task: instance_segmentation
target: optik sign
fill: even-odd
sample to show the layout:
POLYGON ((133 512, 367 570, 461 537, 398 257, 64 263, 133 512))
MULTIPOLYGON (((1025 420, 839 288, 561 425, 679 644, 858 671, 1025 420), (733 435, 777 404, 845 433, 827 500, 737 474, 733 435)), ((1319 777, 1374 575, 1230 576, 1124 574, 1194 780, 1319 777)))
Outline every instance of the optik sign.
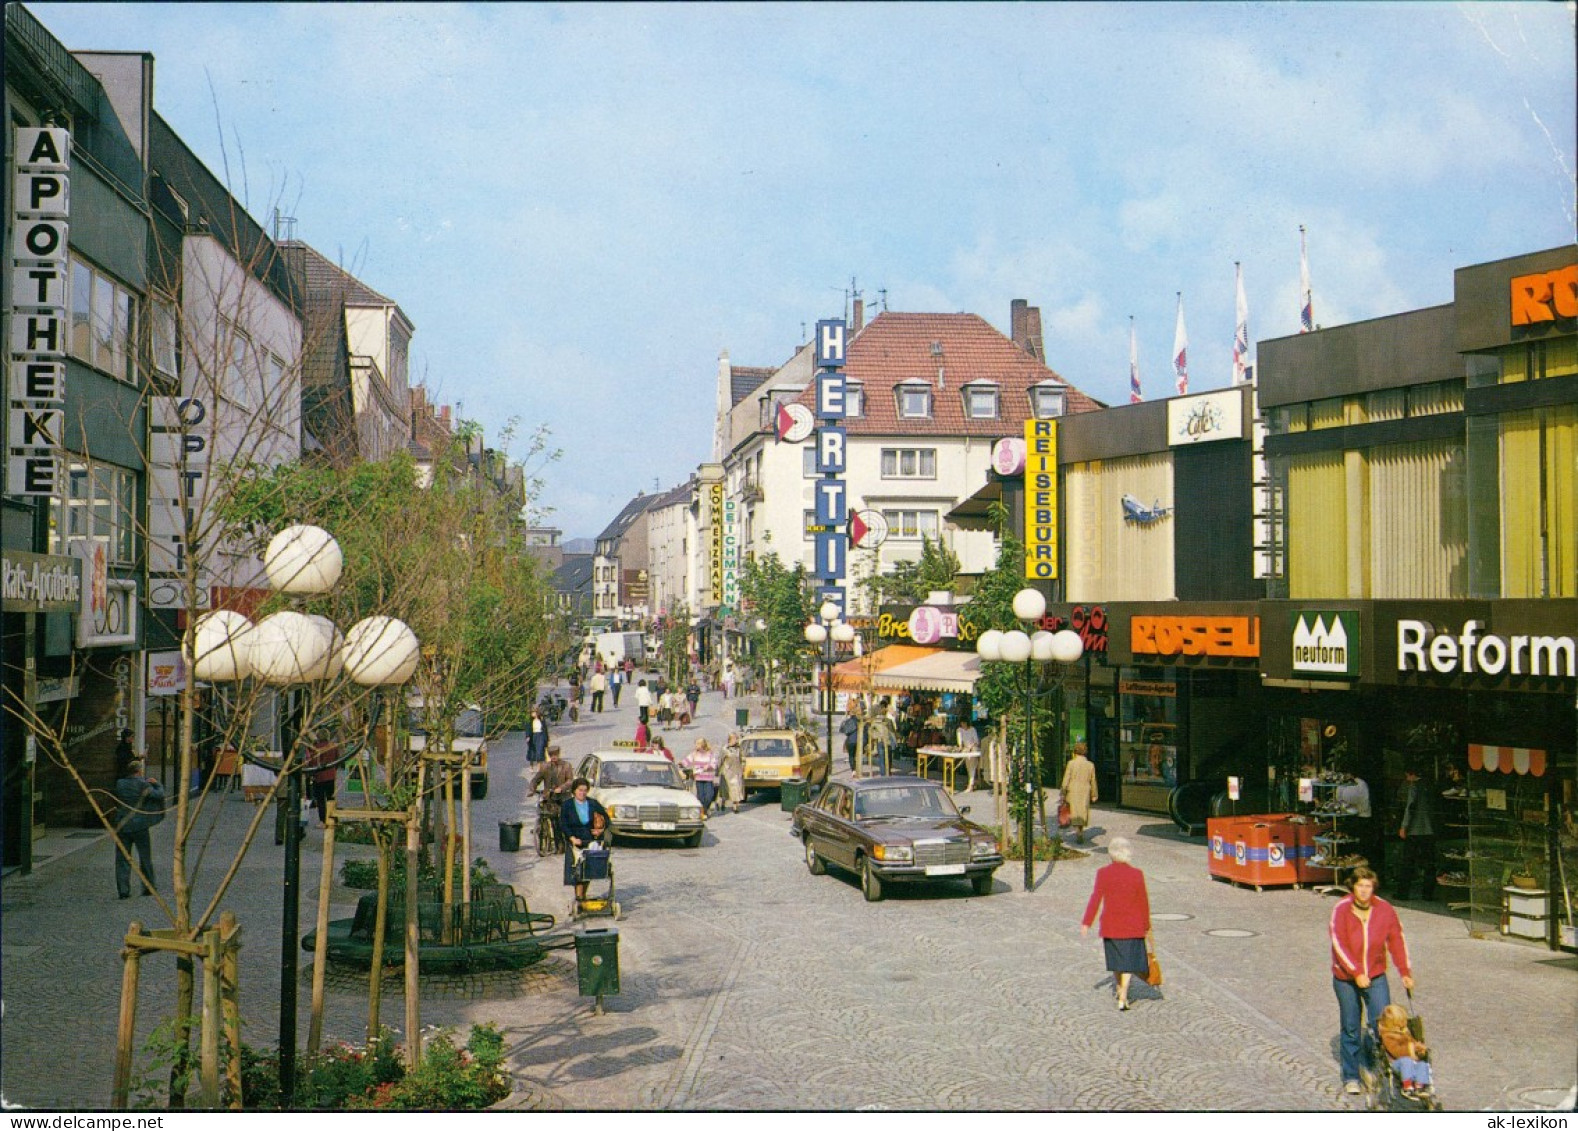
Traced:
POLYGON ((815 596, 818 604, 831 601, 843 616, 845 612, 844 590, 840 584, 846 573, 848 506, 844 476, 847 464, 846 433, 840 423, 847 416, 847 389, 844 372, 846 325, 842 319, 817 321, 815 332, 816 362, 816 469, 820 477, 815 483, 815 525, 821 529, 814 536, 814 574, 818 582, 815 596))

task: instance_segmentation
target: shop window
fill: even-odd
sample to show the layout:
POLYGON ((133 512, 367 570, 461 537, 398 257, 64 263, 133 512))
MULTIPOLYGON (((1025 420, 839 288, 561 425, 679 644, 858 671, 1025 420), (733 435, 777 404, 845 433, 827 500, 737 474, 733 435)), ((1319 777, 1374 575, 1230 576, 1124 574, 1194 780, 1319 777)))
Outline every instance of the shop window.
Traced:
POLYGON ((1120 802, 1123 806, 1157 812, 1166 812, 1169 796, 1179 780, 1179 761, 1182 749, 1182 732, 1180 728, 1178 687, 1171 672, 1160 669, 1127 669, 1119 683, 1120 701, 1119 750, 1120 802))
POLYGON ((1407 389, 1407 416, 1415 417, 1462 412, 1464 405, 1463 395, 1464 387, 1462 381, 1446 381, 1414 386, 1407 389))

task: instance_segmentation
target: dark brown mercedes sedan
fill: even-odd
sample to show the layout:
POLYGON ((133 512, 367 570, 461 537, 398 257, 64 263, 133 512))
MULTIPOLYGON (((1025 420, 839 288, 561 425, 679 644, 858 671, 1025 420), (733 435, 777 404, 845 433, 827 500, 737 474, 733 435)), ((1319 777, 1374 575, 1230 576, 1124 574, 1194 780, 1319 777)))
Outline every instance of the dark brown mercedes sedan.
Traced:
POLYGON ((978 896, 992 891, 994 871, 1004 863, 995 840, 987 830, 966 819, 940 784, 915 777, 879 777, 861 780, 829 782, 816 801, 796 808, 790 833, 802 841, 806 865, 813 875, 822 875, 830 865, 858 875, 866 901, 881 900, 888 882, 919 882, 966 877, 978 896))

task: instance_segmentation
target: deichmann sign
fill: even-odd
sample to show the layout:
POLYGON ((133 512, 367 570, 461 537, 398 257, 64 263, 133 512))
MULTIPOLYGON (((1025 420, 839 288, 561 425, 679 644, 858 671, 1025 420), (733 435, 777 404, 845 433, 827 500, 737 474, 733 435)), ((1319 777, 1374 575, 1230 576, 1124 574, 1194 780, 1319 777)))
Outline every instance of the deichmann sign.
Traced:
POLYGON ((738 515, 736 500, 726 497, 723 503, 723 611, 727 614, 737 610, 740 602, 739 585, 739 557, 740 535, 737 522, 738 515))
POLYGON ((13 245, 10 256, 12 309, 9 316, 9 355, 7 359, 7 442, 4 494, 47 497, 57 493, 64 412, 66 340, 66 273, 68 249, 70 133, 65 129, 21 127, 15 130, 16 175, 13 184, 13 245))
POLYGON ((81 567, 77 558, 42 555, 6 549, 0 557, 0 599, 6 612, 48 613, 53 612, 77 612, 81 601, 81 567))
POLYGON ((1505 636, 1483 632, 1484 621, 1466 619, 1458 635, 1438 631, 1426 621, 1400 618, 1397 622, 1396 670, 1400 672, 1432 672, 1438 674, 1473 674, 1578 678, 1578 640, 1571 636, 1520 634, 1505 636))
POLYGON ((1291 668, 1294 673, 1327 678, 1357 678, 1360 672, 1359 659, 1359 617, 1354 611, 1318 611, 1304 610, 1294 614, 1291 653, 1291 668))
POLYGON ((1259 657, 1260 622, 1258 617, 1242 616, 1161 616, 1135 615, 1130 618, 1130 648, 1133 655, 1236 657, 1259 657))
POLYGON ((1058 537, 1057 426, 1056 420, 1027 420, 1024 425, 1026 454, 1024 468, 1025 492, 1025 577, 1032 580, 1050 580, 1059 577, 1058 537))

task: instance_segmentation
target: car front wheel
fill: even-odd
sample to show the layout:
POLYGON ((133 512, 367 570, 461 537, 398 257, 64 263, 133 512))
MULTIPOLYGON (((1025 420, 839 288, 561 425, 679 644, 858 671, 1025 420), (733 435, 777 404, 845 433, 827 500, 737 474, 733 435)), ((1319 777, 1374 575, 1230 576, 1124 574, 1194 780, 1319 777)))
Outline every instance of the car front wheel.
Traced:
POLYGON ((882 900, 884 892, 883 882, 876 873, 869 858, 863 858, 861 868, 861 885, 863 896, 867 902, 877 902, 882 900))
POLYGON ((814 849, 809 833, 803 833, 805 862, 809 872, 815 876, 825 875, 826 871, 826 866, 814 849))
POLYGON ((988 895, 993 891, 994 879, 990 873, 971 877, 971 884, 974 894, 978 896, 988 895))

